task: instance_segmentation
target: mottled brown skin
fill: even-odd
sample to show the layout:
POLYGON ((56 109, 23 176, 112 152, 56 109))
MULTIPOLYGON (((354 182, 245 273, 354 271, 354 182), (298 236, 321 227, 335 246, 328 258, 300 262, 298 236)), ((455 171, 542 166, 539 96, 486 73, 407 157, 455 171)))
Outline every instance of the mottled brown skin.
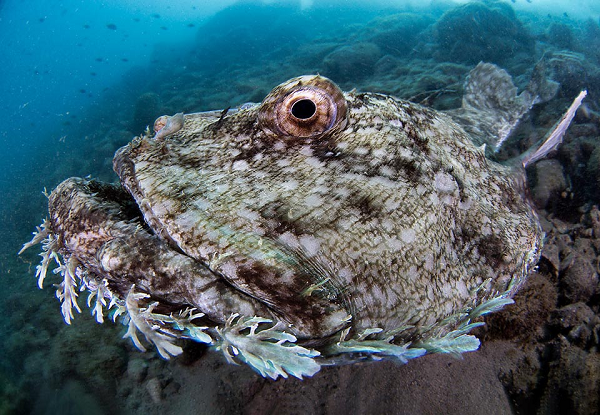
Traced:
POLYGON ((53 232, 65 234, 64 248, 97 277, 106 279, 123 294, 132 283, 166 305, 193 305, 219 323, 235 312, 272 318, 288 325, 288 330, 304 339, 325 338, 350 325, 355 333, 375 326, 387 331, 413 325, 399 335, 404 342, 443 335, 454 328, 443 319, 470 309, 503 293, 512 296, 538 258, 543 234, 523 190, 524 172, 489 161, 460 126, 445 114, 384 95, 352 92, 342 94, 335 85, 323 77, 301 77, 275 88, 262 104, 227 115, 216 113, 186 114, 182 129, 158 141, 149 136, 139 137, 116 153, 113 166, 134 204, 119 187, 107 187, 104 193, 90 188, 94 182, 65 182, 72 190, 52 193, 50 208, 53 232), (89 201, 89 209, 73 218, 73 206, 80 197, 89 201), (302 99, 315 103, 314 115, 310 107, 294 107, 302 99))

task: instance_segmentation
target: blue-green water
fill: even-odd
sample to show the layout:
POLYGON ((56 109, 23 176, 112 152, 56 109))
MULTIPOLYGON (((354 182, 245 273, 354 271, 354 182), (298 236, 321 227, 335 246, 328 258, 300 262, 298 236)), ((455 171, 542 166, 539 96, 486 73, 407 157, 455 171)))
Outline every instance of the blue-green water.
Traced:
MULTIPOLYGON (((111 166, 113 152, 136 136, 159 115, 219 109, 260 100, 278 83, 302 74, 321 73, 343 88, 392 94, 441 109, 459 107, 465 76, 479 61, 494 62, 508 71, 521 89, 538 60, 546 58, 554 79, 561 84, 555 100, 535 110, 518 134, 525 136, 540 127, 549 128, 580 89, 588 88, 584 114, 575 119, 576 129, 566 137, 566 150, 558 156, 569 182, 564 194, 543 206, 549 213, 574 223, 600 201, 600 157, 599 119, 600 69, 600 5, 596 2, 458 2, 449 1, 327 2, 143 1, 0 1, 0 145, 2 150, 0 176, 0 256, 3 356, 0 360, 0 413, 172 413, 224 413, 241 411, 246 405, 256 413, 261 406, 250 398, 259 381, 247 369, 224 368, 221 357, 189 358, 166 364, 151 353, 140 356, 122 336, 123 328, 109 323, 99 326, 88 315, 77 315, 73 328, 63 323, 51 283, 41 292, 35 282, 36 248, 18 258, 16 253, 47 213, 44 191, 70 176, 91 176, 107 181, 117 181, 111 166), (203 385, 196 390, 187 383, 203 385)), ((321 406, 305 406, 306 410, 340 411, 343 405, 331 405, 307 380, 304 387, 295 382, 281 388, 306 388, 321 406)), ((588 307, 598 313, 598 293, 591 296, 588 307)), ((378 409, 391 413, 400 411, 391 404, 378 409)), ((532 408, 542 408, 540 391, 532 408)), ((386 395, 396 406, 397 396, 386 395)))

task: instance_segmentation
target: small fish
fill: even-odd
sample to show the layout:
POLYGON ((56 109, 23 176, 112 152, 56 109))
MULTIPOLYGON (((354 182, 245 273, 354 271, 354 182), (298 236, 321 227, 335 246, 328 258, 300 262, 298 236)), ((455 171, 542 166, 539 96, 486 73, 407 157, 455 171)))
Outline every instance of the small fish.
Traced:
POLYGON ((111 30, 117 30, 117 26, 115 24, 109 23, 111 24, 107 24, 106 27, 111 30))

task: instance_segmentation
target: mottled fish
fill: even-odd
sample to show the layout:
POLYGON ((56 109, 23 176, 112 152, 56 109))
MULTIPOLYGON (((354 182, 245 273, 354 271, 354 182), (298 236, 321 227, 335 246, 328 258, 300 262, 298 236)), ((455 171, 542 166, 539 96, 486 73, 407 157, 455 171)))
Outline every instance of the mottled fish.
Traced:
POLYGON ((42 263, 37 270, 40 288, 53 258, 64 278, 57 291, 66 323, 71 323, 80 286, 91 292, 88 302, 99 323, 103 321, 103 309, 106 305, 128 325, 127 335, 144 351, 139 333, 165 358, 182 353, 178 339, 185 338, 213 345, 230 361, 243 361, 268 378, 313 375, 320 365, 385 357, 405 361, 428 352, 458 353, 478 349, 479 341, 467 332, 481 324, 476 318, 506 306, 539 259, 543 235, 537 216, 525 192, 525 165, 543 156, 558 143, 585 94, 580 95, 542 148, 504 166, 486 158, 486 150, 505 138, 518 121, 553 85, 539 81, 518 96, 508 74, 491 64, 479 64, 469 76, 462 108, 445 114, 388 95, 341 91, 332 81, 320 76, 301 76, 275 87, 261 103, 232 110, 159 117, 154 134, 147 132, 116 152, 114 163, 120 186, 74 177, 63 182, 49 195, 49 217, 25 248, 43 241, 42 263))

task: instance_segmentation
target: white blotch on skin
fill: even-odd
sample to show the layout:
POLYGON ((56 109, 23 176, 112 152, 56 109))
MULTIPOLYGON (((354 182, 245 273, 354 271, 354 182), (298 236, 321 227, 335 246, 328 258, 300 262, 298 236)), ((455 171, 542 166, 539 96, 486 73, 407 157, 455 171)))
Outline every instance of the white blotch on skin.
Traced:
POLYGON ((241 152, 241 150, 234 148, 228 150, 228 154, 230 158, 234 158, 240 154, 241 152))
POLYGON ((396 210, 401 204, 401 200, 397 199, 390 198, 385 201, 384 206, 385 210, 389 212, 392 212, 396 210))
POLYGON ((310 207, 316 207, 320 206, 324 202, 323 201, 322 197, 316 194, 310 194, 309 196, 305 198, 305 204, 310 207))
POLYGON ((395 171, 392 167, 384 165, 383 165, 379 167, 379 171, 381 175, 389 177, 393 177, 394 176, 396 172, 395 171))
POLYGON ((303 246, 306 252, 309 256, 313 256, 318 254, 321 245, 321 241, 317 238, 311 235, 302 235, 299 239, 300 244, 303 246))
POLYGON ((303 146, 299 151, 299 154, 301 154, 305 156, 310 157, 313 155, 313 151, 311 147, 307 146, 303 146))
POLYGON ((246 219, 251 222, 258 222, 260 218, 260 216, 257 212, 247 209, 239 209, 236 216, 246 219))
POLYGON ((351 193, 349 189, 344 187, 334 188, 334 193, 342 199, 346 199, 350 194, 351 193))
POLYGON ((418 196, 422 196, 427 190, 427 188, 421 184, 418 184, 416 188, 416 191, 418 196))
POLYGON ((200 210, 205 211, 211 208, 212 204, 208 200, 201 198, 202 199, 197 199, 197 200, 193 202, 193 205, 197 207, 200 210))
POLYGON ((307 157, 305 160, 306 164, 316 168, 322 168, 324 165, 318 158, 314 157, 307 157))
POLYGON ((351 259, 356 260, 360 257, 360 252, 351 248, 346 250, 346 253, 351 259))
POLYGON ((387 158, 389 151, 388 149, 382 148, 380 149, 373 149, 372 152, 373 159, 382 159, 387 158))
POLYGON ((433 271, 434 267, 434 258, 432 253, 428 253, 425 257, 424 264, 424 269, 428 271, 433 271))
POLYGON ((297 189, 299 185, 297 181, 295 180, 287 180, 289 181, 282 182, 280 185, 283 191, 289 191, 297 189))
POLYGON ((458 292, 461 296, 463 298, 468 298, 469 296, 469 292, 467 287, 464 281, 462 280, 458 280, 456 286, 455 292, 458 292))
POLYGON ((354 274, 350 268, 345 267, 338 270, 337 274, 339 278, 345 281, 350 281, 354 275, 354 274))
POLYGON ((437 172, 434 177, 434 185, 437 190, 444 193, 452 193, 457 189, 456 182, 450 174, 442 172, 437 172))
POLYGON ((341 150, 344 150, 348 148, 348 142, 339 142, 336 147, 341 150))
POLYGON ((293 269, 285 269, 279 276, 279 277, 278 281, 282 284, 287 285, 293 283, 296 275, 293 269))
POLYGON ((295 235, 290 232, 286 232, 280 235, 279 235, 277 239, 281 242, 288 246, 292 248, 298 248, 300 245, 298 239, 295 235))
POLYGON ((433 193, 429 195, 429 198, 431 205, 436 206, 440 204, 439 198, 438 198, 437 194, 433 193))
POLYGON ((273 144, 272 149, 278 151, 283 150, 285 149, 285 145, 284 142, 280 141, 277 141, 273 144))
POLYGON ((411 281, 416 281, 419 276, 418 270, 417 270, 416 266, 411 266, 408 271, 407 274, 408 279, 411 281))
POLYGON ((105 271, 110 271, 114 269, 116 269, 121 265, 121 261, 117 257, 109 256, 104 256, 102 259, 101 263, 102 267, 105 271))
POLYGON ((390 233, 394 230, 395 226, 395 222, 389 218, 385 217, 381 222, 381 227, 386 231, 389 233, 390 233))
POLYGON ((202 260, 206 261, 209 257, 209 256, 213 255, 216 251, 215 247, 211 246, 207 244, 208 245, 202 245, 198 247, 198 252, 200 255, 202 260))
POLYGON ((233 278, 237 277, 237 267, 234 261, 229 261, 223 263, 218 266, 220 272, 225 275, 229 277, 233 278))
POLYGON ((472 199, 468 198, 467 199, 463 201, 459 201, 458 206, 458 208, 462 210, 466 210, 470 209, 473 203, 472 199))
POLYGON ((397 183, 385 177, 377 176, 375 176, 370 179, 370 182, 376 185, 382 185, 389 188, 395 188, 397 187, 397 183))
POLYGON ((288 158, 281 158, 283 159, 279 159, 275 162, 277 166, 283 168, 283 167, 287 167, 291 165, 291 160, 288 158))
POLYGON ((249 166, 248 163, 244 160, 236 160, 238 161, 234 161, 232 165, 232 170, 237 171, 241 171, 248 170, 249 166))
POLYGON ((396 238, 390 238, 387 242, 387 246, 393 250, 400 250, 405 244, 396 238))
POLYGON ((415 231, 412 229, 405 229, 401 231, 400 236, 403 241, 408 244, 408 243, 412 243, 415 241, 416 237, 415 231))
POLYGON ((339 231, 347 231, 351 229, 354 225, 356 221, 356 219, 349 216, 348 217, 339 219, 337 223, 339 231))
POLYGON ((213 189, 214 193, 219 194, 221 194, 229 190, 229 185, 226 183, 222 183, 224 184, 219 184, 215 185, 213 189))

